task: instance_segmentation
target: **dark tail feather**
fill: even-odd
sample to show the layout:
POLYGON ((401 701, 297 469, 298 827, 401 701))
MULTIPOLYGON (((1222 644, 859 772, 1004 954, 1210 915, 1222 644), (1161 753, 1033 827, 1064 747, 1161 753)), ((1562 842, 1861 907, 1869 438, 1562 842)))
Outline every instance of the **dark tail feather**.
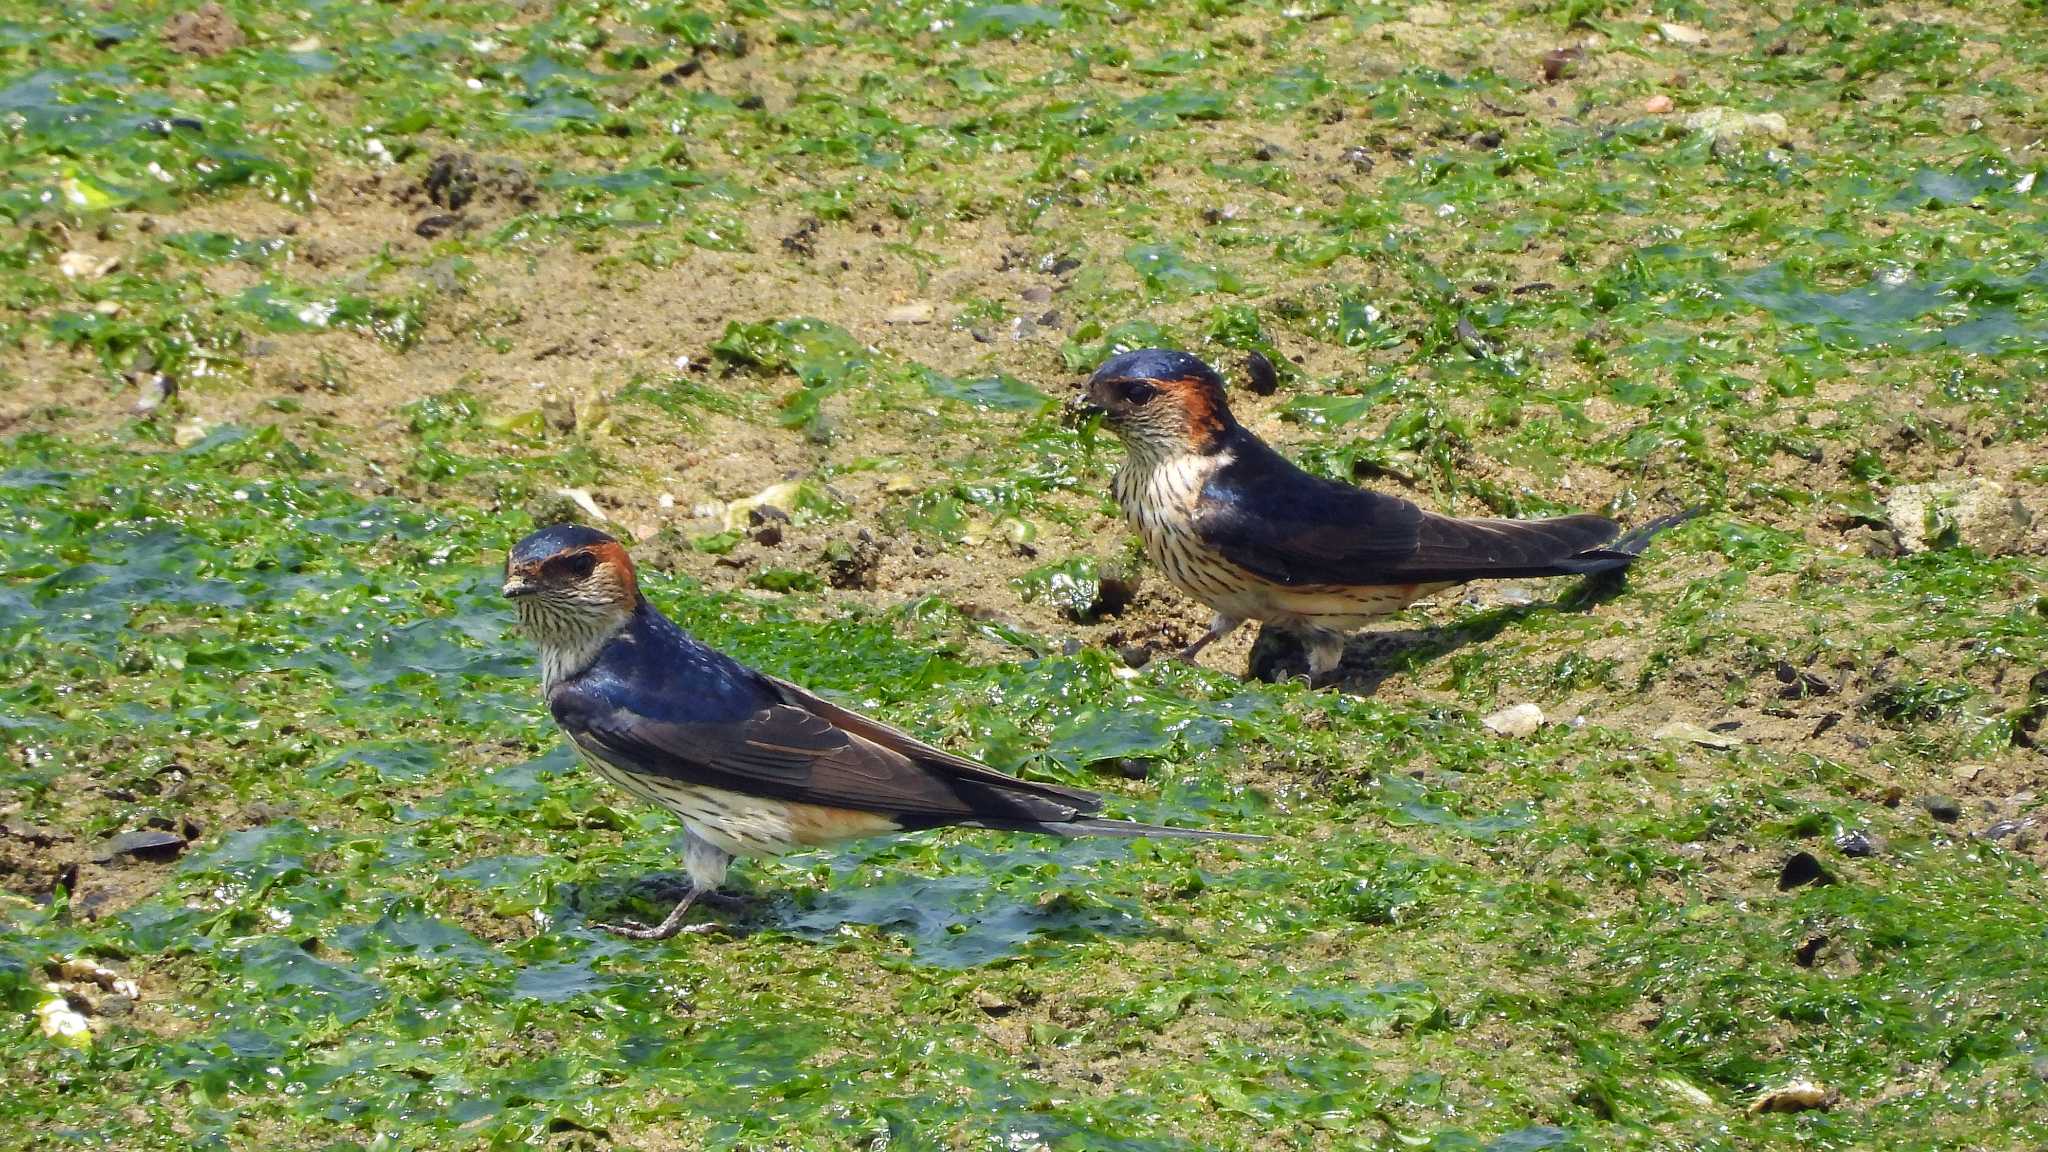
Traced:
POLYGON ((1646 522, 1606 545, 1584 551, 1558 562, 1557 567, 1564 572, 1591 575, 1625 568, 1642 555, 1654 537, 1665 530, 1696 517, 1704 510, 1696 507, 1646 522))
POLYGON ((1269 837, 1259 835, 1147 824, 1090 817, 1082 817, 1067 821, 1025 822, 975 821, 968 826, 1014 831, 1036 832, 1070 838, 1084 836, 1100 836, 1124 838, 1166 838, 1253 842, 1267 841, 1269 837))

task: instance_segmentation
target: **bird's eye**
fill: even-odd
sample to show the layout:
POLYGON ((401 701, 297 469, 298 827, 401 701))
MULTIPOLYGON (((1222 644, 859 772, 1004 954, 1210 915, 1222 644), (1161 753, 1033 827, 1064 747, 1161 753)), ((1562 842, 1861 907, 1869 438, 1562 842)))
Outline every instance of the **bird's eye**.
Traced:
POLYGON ((1127 389, 1125 395, 1128 402, 1134 405, 1144 405, 1154 398, 1159 390, 1152 383, 1138 382, 1130 385, 1127 389))
POLYGON ((581 580, 590 576, 596 565, 596 558, 588 552, 573 554, 559 561, 558 567, 572 579, 581 580))

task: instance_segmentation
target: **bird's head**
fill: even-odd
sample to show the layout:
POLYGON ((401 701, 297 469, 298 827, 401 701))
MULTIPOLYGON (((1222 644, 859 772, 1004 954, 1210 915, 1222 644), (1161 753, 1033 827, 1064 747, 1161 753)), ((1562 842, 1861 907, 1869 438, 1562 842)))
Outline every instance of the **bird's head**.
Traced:
POLYGON ((632 615, 640 599, 634 567, 625 549, 609 535, 587 527, 565 524, 540 529, 523 538, 510 552, 502 594, 516 603, 522 624, 542 646, 585 643, 593 636, 608 636, 632 615))
POLYGON ((1226 403, 1222 378, 1207 363, 1187 353, 1158 349, 1147 349, 1121 354, 1104 363, 1088 382, 1082 408, 1103 413, 1107 422, 1135 456, 1164 461, 1187 453, 1206 454, 1221 450, 1226 434, 1236 425, 1226 403))

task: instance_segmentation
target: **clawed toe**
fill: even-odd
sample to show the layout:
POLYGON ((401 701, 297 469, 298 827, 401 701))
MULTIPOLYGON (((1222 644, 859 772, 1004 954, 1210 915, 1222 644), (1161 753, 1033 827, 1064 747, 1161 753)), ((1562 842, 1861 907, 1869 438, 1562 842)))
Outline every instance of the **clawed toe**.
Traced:
POLYGON ((665 930, 663 926, 647 926, 629 923, 619 924, 591 923, 590 927, 624 938, 643 941, 657 941, 669 939, 678 935, 703 935, 726 930, 726 926, 716 922, 704 922, 688 925, 677 925, 665 930))
POLYGON ((636 940, 649 940, 658 938, 658 928, 630 923, 619 924, 597 923, 592 922, 589 927, 615 935, 636 940))

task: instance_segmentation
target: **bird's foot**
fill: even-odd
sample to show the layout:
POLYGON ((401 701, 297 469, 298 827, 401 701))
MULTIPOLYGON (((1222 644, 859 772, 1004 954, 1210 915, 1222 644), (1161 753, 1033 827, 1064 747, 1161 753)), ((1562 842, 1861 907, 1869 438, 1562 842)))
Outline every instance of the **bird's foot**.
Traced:
POLYGON ((1210 628, 1196 641, 1177 653, 1174 659, 1187 664, 1194 664, 1198 655, 1211 644, 1229 634, 1242 624, 1241 620, 1219 614, 1212 620, 1210 628))
POLYGON ((622 937, 636 940, 657 941, 669 939, 677 935, 688 934, 702 935, 722 930, 724 926, 717 923, 705 923, 671 926, 665 925, 648 926, 629 923, 621 924, 591 923, 590 927, 622 937))
POLYGON ((1338 684, 1342 681, 1342 660, 1345 647, 1345 638, 1319 636, 1310 640, 1307 681, 1312 689, 1322 689, 1338 684))
POLYGON ((693 906, 709 894, 701 890, 692 890, 679 901, 661 923, 652 927, 628 923, 616 925, 598 923, 591 926, 628 939, 655 941, 666 940, 685 932, 696 934, 719 930, 721 926, 715 923, 684 926, 683 919, 693 906))

